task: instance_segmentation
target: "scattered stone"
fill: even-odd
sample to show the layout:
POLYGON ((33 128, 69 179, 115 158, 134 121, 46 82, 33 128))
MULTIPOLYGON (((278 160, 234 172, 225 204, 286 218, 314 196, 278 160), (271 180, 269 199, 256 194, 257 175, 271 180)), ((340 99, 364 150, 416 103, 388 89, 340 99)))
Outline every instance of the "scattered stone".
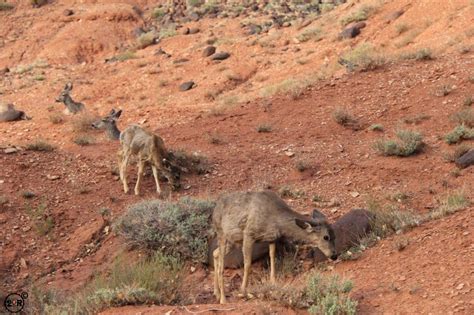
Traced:
POLYGON ((339 34, 339 38, 343 39, 347 39, 354 38, 360 34, 360 29, 353 26, 352 26, 345 29, 339 34))
POLYGON ((254 24, 250 24, 248 27, 248 31, 247 34, 250 35, 258 34, 262 31, 262 27, 259 25, 254 24))
POLYGON ((230 57, 230 54, 226 52, 218 52, 220 53, 215 53, 217 54, 212 55, 211 59, 214 60, 224 60, 230 57))
POLYGON ((295 154, 295 153, 291 151, 287 151, 286 153, 285 151, 285 155, 289 157, 293 157, 295 154))
POLYGON ((27 269, 27 263, 25 259, 24 258, 20 258, 20 265, 22 269, 27 269))
POLYGON ((203 57, 208 57, 214 54, 216 50, 216 47, 212 46, 207 46, 203 51, 203 57))
POLYGON ((361 195, 359 193, 354 191, 355 192, 350 192, 350 195, 354 198, 358 197, 359 196, 361 195))
POLYGON ((188 35, 190 33, 190 29, 188 27, 184 27, 181 32, 182 35, 188 35))
POLYGON ((455 160, 456 165, 457 165, 461 168, 466 168, 474 164, 474 149, 472 149, 455 160))
POLYGON ((462 290, 464 287, 464 283, 460 283, 460 284, 456 286, 456 290, 462 290))
POLYGON ((0 69, 0 75, 3 75, 10 72, 10 69, 7 67, 3 67, 5 68, 0 69))
POLYGON ((11 147, 10 148, 6 148, 4 151, 4 153, 9 154, 15 153, 19 151, 17 148, 11 147))
POLYGON ((47 178, 50 180, 57 180, 61 177, 60 176, 56 175, 49 175, 48 173, 47 178))
POLYGON ((201 18, 200 17, 197 13, 194 12, 190 14, 189 17, 192 21, 197 21, 201 18))
POLYGON ((188 35, 189 34, 195 34, 200 32, 200 29, 198 28, 193 28, 189 29, 188 35))
POLYGON ((66 16, 70 16, 74 14, 74 11, 70 9, 66 9, 63 11, 63 15, 66 16))
POLYGON ((174 59, 173 64, 177 64, 184 63, 189 61, 189 59, 185 58, 181 58, 176 60, 175 61, 174 59))
POLYGON ((189 90, 193 88, 195 84, 194 81, 189 81, 182 83, 179 87, 180 91, 185 91, 189 90))

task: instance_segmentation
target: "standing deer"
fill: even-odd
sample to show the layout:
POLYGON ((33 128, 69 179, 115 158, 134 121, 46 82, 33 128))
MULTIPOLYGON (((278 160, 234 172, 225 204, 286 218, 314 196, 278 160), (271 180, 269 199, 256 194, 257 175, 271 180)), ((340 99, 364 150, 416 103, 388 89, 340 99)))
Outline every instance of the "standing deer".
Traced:
POLYGON ((158 170, 164 175, 172 186, 172 190, 177 190, 180 186, 179 182, 180 172, 178 168, 172 164, 169 157, 170 155, 165 147, 162 138, 150 132, 137 125, 131 125, 121 132, 119 137, 122 148, 119 152, 119 158, 120 178, 123 184, 124 192, 128 193, 129 190, 126 175, 127 164, 131 155, 136 155, 138 158, 138 176, 134 191, 135 195, 139 195, 139 187, 143 176, 145 164, 147 163, 151 164, 152 169, 157 189, 158 194, 161 194, 158 176, 158 170))
POLYGON ((72 83, 70 82, 65 85, 65 86, 63 90, 60 94, 56 100, 56 102, 63 102, 65 105, 69 113, 75 114, 85 109, 85 105, 79 102, 76 102, 71 98, 70 93, 73 87, 72 83))
POLYGON ((219 198, 212 216, 212 224, 217 235, 218 247, 213 253, 215 270, 214 281, 214 294, 221 304, 226 302, 223 276, 225 255, 237 244, 241 245, 244 259, 244 274, 241 289, 244 293, 247 286, 252 260, 252 251, 255 242, 269 242, 270 268, 270 281, 275 284, 275 242, 282 237, 304 242, 320 249, 325 255, 333 260, 337 259, 335 248, 335 237, 332 229, 325 219, 316 220, 306 217, 290 209, 288 205, 274 193, 270 191, 261 192, 241 192, 229 194, 219 198))

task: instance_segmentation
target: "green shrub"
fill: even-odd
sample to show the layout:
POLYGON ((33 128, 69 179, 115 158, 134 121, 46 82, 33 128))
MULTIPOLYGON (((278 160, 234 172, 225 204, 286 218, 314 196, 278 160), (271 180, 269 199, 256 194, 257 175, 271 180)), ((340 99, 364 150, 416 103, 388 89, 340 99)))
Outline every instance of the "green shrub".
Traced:
POLYGON ((463 125, 460 125, 456 127, 450 132, 445 136, 445 141, 449 144, 455 144, 460 142, 464 140, 467 140, 474 139, 474 129, 469 128, 463 125))
POLYGON ((379 124, 374 124, 370 126, 369 129, 369 130, 373 131, 377 131, 381 132, 385 130, 384 129, 383 125, 379 124))
POLYGON ((450 162, 453 162, 466 153, 471 150, 471 147, 469 146, 464 145, 460 144, 462 145, 457 146, 452 153, 446 153, 444 156, 445 159, 450 162))
POLYGON ((424 145, 421 134, 417 132, 406 130, 399 130, 396 134, 398 141, 390 140, 380 140, 375 143, 376 150, 378 150, 380 154, 387 156, 399 156, 404 157, 412 155, 420 152, 424 145))
POLYGON ((357 10, 351 14, 345 17, 341 20, 341 24, 344 26, 350 23, 354 22, 358 22, 367 20, 370 15, 374 12, 376 8, 372 6, 364 5, 357 10))
POLYGON ((116 226, 118 233, 124 236, 130 244, 153 250, 161 250, 163 253, 183 259, 198 262, 204 262, 207 260, 208 238, 211 234, 210 219, 214 206, 214 202, 198 200, 187 198, 183 198, 176 202, 170 202, 159 200, 152 200, 140 202, 129 207, 126 212, 118 221, 116 226))
POLYGON ((296 36, 296 39, 301 42, 305 42, 310 40, 311 39, 315 39, 313 40, 317 41, 322 38, 321 37, 322 30, 318 27, 313 27, 315 28, 310 28, 303 31, 296 36))
POLYGON ((353 284, 350 280, 341 281, 338 275, 334 275, 330 277, 324 277, 320 274, 316 273, 311 275, 307 283, 306 294, 312 302, 309 311, 312 314, 323 314, 332 315, 343 314, 347 315, 356 314, 358 302, 350 298, 347 294, 353 289, 353 284))
POLYGON ((140 35, 137 39, 137 48, 139 49, 143 49, 154 44, 157 37, 157 34, 153 31, 149 31, 151 32, 144 33, 140 35))
POLYGON ((429 48, 423 48, 413 53, 404 54, 402 55, 402 59, 406 59, 423 60, 434 60, 432 52, 429 48))

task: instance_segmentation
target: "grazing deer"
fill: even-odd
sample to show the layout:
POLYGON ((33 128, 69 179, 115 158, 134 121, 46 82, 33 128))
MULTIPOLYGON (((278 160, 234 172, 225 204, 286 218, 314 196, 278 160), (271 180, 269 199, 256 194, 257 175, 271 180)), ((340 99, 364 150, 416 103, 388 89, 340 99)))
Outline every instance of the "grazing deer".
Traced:
POLYGON ((56 102, 63 102, 67 108, 67 112, 74 114, 75 114, 85 109, 85 105, 79 102, 76 102, 71 98, 70 93, 73 87, 72 83, 68 82, 65 86, 63 90, 60 94, 56 100, 56 102))
POLYGON ((122 148, 119 152, 119 160, 120 178, 123 184, 124 192, 128 193, 129 190, 126 175, 127 165, 131 155, 136 155, 138 158, 138 176, 134 191, 135 195, 139 195, 139 187, 143 176, 145 164, 147 163, 151 164, 152 169, 157 189, 158 194, 161 194, 158 176, 158 170, 164 175, 172 186, 172 190, 177 190, 180 186, 179 182, 180 172, 179 168, 174 165, 169 158, 170 154, 165 147, 162 138, 150 132, 137 125, 131 125, 121 132, 119 137, 122 148))
POLYGON ((6 104, 0 104, 0 122, 5 122, 21 120, 27 120, 32 119, 26 115, 25 112, 21 111, 15 109, 13 104, 9 104, 5 105, 6 104))
POLYGON ((269 191, 261 192, 240 192, 222 196, 218 200, 212 216, 212 223, 218 239, 218 248, 213 252, 215 270, 214 281, 214 294, 221 304, 225 303, 224 281, 223 276, 225 256, 235 244, 241 244, 244 261, 244 272, 241 290, 245 293, 252 261, 252 251, 255 242, 269 242, 270 270, 270 282, 275 283, 275 242, 282 237, 305 242, 320 249, 324 254, 334 260, 338 258, 335 249, 335 237, 332 229, 326 220, 316 220, 304 216, 290 209, 288 205, 274 193, 269 191))
POLYGON ((121 116, 122 110, 116 111, 113 108, 110 113, 96 122, 92 123, 92 127, 98 129, 105 129, 107 134, 111 140, 119 140, 121 132, 120 131, 117 127, 116 124, 116 120, 121 116))

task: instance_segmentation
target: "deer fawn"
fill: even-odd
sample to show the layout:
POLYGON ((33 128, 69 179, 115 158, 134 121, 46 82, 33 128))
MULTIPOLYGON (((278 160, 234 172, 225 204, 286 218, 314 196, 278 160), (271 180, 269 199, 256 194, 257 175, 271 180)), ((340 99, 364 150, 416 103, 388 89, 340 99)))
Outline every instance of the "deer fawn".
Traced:
POLYGON ((223 276, 225 255, 230 251, 235 244, 241 245, 244 259, 244 272, 241 290, 245 292, 252 261, 252 250, 255 242, 269 242, 270 268, 270 282, 275 283, 275 242, 282 237, 305 242, 320 249, 325 255, 333 260, 337 259, 334 232, 326 220, 308 218, 290 209, 288 205, 274 193, 269 191, 262 192, 240 192, 222 196, 218 200, 212 216, 212 224, 217 235, 218 247, 213 253, 215 273, 214 278, 214 294, 221 304, 226 302, 223 276))
POLYGON ((56 100, 56 102, 63 102, 65 105, 69 113, 75 114, 85 109, 85 105, 79 102, 76 102, 71 98, 70 93, 73 87, 72 83, 68 82, 65 86, 63 90, 60 94, 56 100))

